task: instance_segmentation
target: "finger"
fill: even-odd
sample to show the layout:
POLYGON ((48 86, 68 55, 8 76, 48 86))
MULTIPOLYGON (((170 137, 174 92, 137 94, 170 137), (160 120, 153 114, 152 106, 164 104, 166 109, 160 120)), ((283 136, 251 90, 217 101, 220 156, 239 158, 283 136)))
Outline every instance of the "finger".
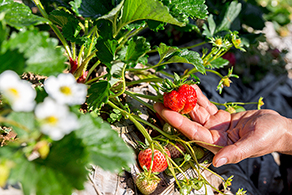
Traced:
POLYGON ((258 143, 249 139, 244 139, 246 140, 241 140, 231 145, 227 146, 223 148, 214 156, 213 161, 213 165, 216 167, 223 166, 221 165, 228 164, 237 163, 247 158, 253 157, 255 152, 254 149, 258 147, 253 143, 258 143))
POLYGON ((197 104, 193 110, 193 111, 189 113, 189 114, 193 121, 200 123, 202 125, 203 125, 208 121, 210 117, 210 113, 204 108, 200 106, 197 104))
POLYGON ((212 135, 209 130, 197 123, 192 121, 186 117, 177 112, 170 110, 166 108, 161 104, 155 104, 154 109, 171 125, 175 128, 177 129, 183 134, 191 140, 197 140, 209 143, 212 143, 212 135))
POLYGON ((154 106, 154 111, 155 109, 160 116, 161 118, 162 116, 163 120, 167 121, 162 115, 161 113, 163 109, 167 109, 166 108, 163 103, 157 102, 155 104, 154 102, 153 108, 154 106))
POLYGON ((197 104, 202 107, 206 109, 207 113, 208 111, 210 115, 215 115, 213 114, 217 113, 218 109, 215 105, 211 103, 208 99, 202 92, 200 88, 196 85, 191 85, 195 88, 197 95, 197 104))

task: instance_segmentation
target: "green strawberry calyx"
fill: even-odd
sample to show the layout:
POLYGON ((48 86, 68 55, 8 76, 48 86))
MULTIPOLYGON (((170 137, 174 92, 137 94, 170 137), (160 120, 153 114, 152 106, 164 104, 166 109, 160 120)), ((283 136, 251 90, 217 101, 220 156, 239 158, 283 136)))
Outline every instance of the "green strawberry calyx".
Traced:
POLYGON ((171 80, 166 78, 166 79, 163 80, 161 87, 162 91, 166 93, 170 92, 174 90, 176 90, 181 86, 185 84, 192 85, 197 83, 192 80, 186 80, 186 78, 182 79, 181 78, 177 73, 174 73, 174 79, 172 82, 171 80))

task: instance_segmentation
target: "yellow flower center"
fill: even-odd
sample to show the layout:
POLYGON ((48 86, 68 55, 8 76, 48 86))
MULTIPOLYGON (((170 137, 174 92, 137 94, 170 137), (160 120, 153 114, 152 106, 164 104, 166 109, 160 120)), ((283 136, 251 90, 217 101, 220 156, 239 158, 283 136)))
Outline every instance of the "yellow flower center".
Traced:
POLYGON ((19 97, 19 93, 17 89, 15 88, 9 88, 8 90, 13 96, 18 97, 19 97))
POLYGON ((53 124, 51 125, 56 125, 58 121, 58 118, 54 117, 55 116, 50 116, 45 118, 46 123, 53 124))
POLYGON ((240 39, 236 39, 235 42, 236 46, 239 46, 241 44, 241 40, 240 39))
POLYGON ((216 44, 220 46, 222 45, 222 39, 218 39, 215 41, 215 45, 216 44))
POLYGON ((62 86, 61 88, 60 86, 60 91, 64 94, 68 96, 72 94, 71 88, 67 86, 62 86))

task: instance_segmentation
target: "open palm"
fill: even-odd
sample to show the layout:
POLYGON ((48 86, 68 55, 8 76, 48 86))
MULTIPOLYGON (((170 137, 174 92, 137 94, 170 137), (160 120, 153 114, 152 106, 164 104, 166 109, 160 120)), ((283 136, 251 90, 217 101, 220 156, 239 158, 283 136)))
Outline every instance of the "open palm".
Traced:
POLYGON ((165 108, 162 103, 156 103, 154 106, 155 110, 170 124, 179 130, 191 140, 196 140, 225 147, 221 148, 203 144, 199 144, 213 152, 215 156, 213 160, 213 164, 219 166, 228 163, 236 163, 246 158, 260 156, 276 151, 288 153, 283 147, 283 143, 287 142, 285 134, 288 126, 291 121, 281 116, 276 112, 271 110, 254 110, 246 111, 234 114, 231 114, 223 110, 218 110, 216 106, 209 101, 202 93, 198 86, 192 86, 196 89, 198 100, 196 107, 189 114, 192 120, 178 113, 165 108))

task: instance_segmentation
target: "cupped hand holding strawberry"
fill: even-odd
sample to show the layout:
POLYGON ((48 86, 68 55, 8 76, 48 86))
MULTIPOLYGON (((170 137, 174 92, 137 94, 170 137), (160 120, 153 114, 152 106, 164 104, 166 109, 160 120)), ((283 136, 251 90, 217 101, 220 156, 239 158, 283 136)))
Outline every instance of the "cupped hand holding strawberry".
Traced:
POLYGON ((170 80, 166 79, 162 84, 162 90, 164 91, 163 100, 164 106, 174 111, 178 112, 182 114, 188 114, 196 106, 197 100, 197 95, 195 89, 190 85, 195 83, 192 81, 184 81, 180 80, 180 77, 176 74, 174 74, 174 80, 172 83, 170 80))

